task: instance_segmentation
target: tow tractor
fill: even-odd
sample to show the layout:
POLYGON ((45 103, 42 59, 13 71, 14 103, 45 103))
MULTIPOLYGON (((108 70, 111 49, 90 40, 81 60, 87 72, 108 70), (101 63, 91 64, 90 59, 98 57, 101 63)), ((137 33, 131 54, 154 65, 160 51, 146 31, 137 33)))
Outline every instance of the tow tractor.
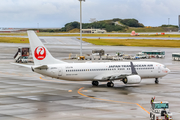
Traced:
POLYGON ((169 119, 170 120, 172 120, 172 114, 169 110, 169 103, 166 101, 163 101, 159 102, 153 102, 151 106, 150 116, 150 120, 167 120, 165 118, 165 114, 167 114, 169 119))

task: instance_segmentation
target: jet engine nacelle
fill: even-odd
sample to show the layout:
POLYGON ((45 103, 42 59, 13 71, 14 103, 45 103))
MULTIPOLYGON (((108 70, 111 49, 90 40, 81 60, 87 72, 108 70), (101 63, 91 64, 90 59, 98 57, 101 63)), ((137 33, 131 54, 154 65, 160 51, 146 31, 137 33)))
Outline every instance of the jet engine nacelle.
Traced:
POLYGON ((127 77, 123 79, 124 84, 139 84, 141 81, 141 77, 138 75, 129 75, 131 76, 127 76, 127 77))

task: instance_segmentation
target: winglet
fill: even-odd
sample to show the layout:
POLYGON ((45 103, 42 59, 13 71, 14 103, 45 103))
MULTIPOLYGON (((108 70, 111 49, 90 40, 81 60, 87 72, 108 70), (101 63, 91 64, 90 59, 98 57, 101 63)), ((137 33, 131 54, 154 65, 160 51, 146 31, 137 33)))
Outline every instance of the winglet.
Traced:
POLYGON ((131 64, 131 68, 133 76, 134 75, 138 74, 132 62, 130 62, 131 64))

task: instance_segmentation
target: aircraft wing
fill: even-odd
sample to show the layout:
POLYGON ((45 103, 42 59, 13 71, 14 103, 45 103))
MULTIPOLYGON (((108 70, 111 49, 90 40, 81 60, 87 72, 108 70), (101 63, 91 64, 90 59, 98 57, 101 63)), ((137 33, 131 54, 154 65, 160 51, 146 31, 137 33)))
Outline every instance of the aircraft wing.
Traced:
POLYGON ((94 76, 94 80, 104 81, 111 80, 118 80, 126 77, 127 76, 132 75, 129 73, 124 73, 118 74, 120 73, 115 73, 113 74, 102 74, 95 77, 94 76))
POLYGON ((20 64, 16 63, 10 63, 12 64, 24 67, 31 68, 31 65, 20 64))
POLYGON ((104 81, 111 80, 117 80, 125 78, 126 76, 133 75, 137 75, 138 74, 132 62, 130 62, 131 66, 131 73, 115 73, 105 74, 101 74, 95 77, 94 80, 104 81))

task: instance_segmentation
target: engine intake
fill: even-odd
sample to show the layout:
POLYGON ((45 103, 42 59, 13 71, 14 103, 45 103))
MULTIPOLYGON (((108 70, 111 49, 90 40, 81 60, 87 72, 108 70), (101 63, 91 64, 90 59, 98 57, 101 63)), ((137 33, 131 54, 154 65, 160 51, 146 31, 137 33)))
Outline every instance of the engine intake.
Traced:
POLYGON ((139 84, 141 81, 141 77, 138 75, 129 75, 131 76, 127 76, 127 77, 123 79, 124 84, 139 84))

